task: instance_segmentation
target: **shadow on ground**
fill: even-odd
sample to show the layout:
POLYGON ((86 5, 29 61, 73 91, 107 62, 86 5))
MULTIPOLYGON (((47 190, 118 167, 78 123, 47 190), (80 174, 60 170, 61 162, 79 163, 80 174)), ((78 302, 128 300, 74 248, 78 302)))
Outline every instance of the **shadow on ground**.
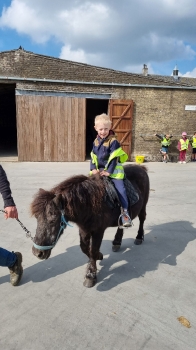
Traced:
MULTIPOLYGON (((185 249, 188 244, 196 238, 196 230, 189 221, 179 221, 153 226, 150 232, 145 235, 145 240, 143 244, 139 246, 134 246, 134 239, 127 238, 123 239, 121 248, 119 252, 112 252, 112 247, 111 242, 113 237, 111 237, 111 241, 103 240, 101 248, 101 252, 107 256, 99 263, 98 270, 98 283, 95 287, 98 291, 103 292, 111 289, 122 283, 145 275, 149 271, 156 271, 160 263, 167 264, 174 266, 177 264, 177 258, 185 249)), ((31 267, 26 268, 21 284, 25 284, 31 281, 35 283, 39 283, 72 270, 86 264, 87 260, 86 256, 82 253, 79 246, 74 246, 67 249, 67 251, 57 256, 51 257, 45 261, 39 261, 31 267)), ((4 283, 9 281, 9 274, 0 278, 0 284, 4 283)), ((83 282, 83 278, 85 271, 85 267, 81 272, 81 285, 83 282)), ((126 230, 124 236, 126 237, 126 230)))

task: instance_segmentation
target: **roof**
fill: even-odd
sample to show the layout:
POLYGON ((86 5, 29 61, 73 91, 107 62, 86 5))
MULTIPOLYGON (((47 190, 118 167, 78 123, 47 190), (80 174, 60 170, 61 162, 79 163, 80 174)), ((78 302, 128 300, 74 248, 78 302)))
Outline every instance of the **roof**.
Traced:
POLYGON ((196 78, 190 78, 180 77, 177 81, 171 76, 152 75, 148 74, 147 76, 140 74, 130 73, 91 65, 62 59, 38 54, 20 48, 15 50, 0 52, 0 77, 13 77, 42 79, 61 80, 82 81, 91 83, 94 82, 110 83, 147 85, 166 86, 177 86, 196 87, 196 78))

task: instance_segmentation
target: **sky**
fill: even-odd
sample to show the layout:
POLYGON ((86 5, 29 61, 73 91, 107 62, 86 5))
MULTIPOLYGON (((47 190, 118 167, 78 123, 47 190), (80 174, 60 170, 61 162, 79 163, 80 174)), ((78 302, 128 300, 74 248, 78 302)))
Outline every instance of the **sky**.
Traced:
POLYGON ((196 77, 196 0, 67 0, 0 0, 0 51, 18 49, 20 45, 26 50, 36 53, 107 68, 133 73, 142 73, 143 64, 148 65, 148 74, 171 75, 176 64, 181 76, 196 77))

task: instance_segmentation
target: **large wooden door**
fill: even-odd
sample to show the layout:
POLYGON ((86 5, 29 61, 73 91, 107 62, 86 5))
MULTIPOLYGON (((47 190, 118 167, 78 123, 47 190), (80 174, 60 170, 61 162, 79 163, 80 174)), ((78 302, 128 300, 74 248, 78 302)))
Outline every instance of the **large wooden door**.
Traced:
POLYGON ((85 161, 85 149, 86 145, 85 141, 86 131, 86 100, 83 98, 75 98, 56 96, 46 96, 39 94, 41 95, 22 95, 16 96, 17 116, 18 144, 18 161, 39 161, 43 162, 47 161, 54 162, 64 161, 66 162, 85 161))
POLYGON ((132 159, 131 158, 131 149, 132 129, 133 107, 133 100, 117 100, 111 99, 109 103, 109 112, 110 118, 112 122, 112 129, 115 133, 123 149, 128 155, 128 160, 132 159))

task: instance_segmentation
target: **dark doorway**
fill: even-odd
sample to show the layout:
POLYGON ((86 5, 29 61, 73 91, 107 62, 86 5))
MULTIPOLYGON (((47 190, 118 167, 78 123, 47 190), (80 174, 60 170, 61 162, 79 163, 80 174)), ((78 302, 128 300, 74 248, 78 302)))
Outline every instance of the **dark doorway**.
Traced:
POLYGON ((96 132, 94 128, 94 120, 95 116, 104 113, 108 114, 108 104, 109 100, 95 99, 86 99, 86 159, 90 159, 90 153, 92 149, 93 142, 96 137, 96 132))
POLYGON ((15 90, 16 84, 0 84, 0 156, 2 157, 13 156, 17 156, 17 136, 16 115, 15 94, 15 90))

